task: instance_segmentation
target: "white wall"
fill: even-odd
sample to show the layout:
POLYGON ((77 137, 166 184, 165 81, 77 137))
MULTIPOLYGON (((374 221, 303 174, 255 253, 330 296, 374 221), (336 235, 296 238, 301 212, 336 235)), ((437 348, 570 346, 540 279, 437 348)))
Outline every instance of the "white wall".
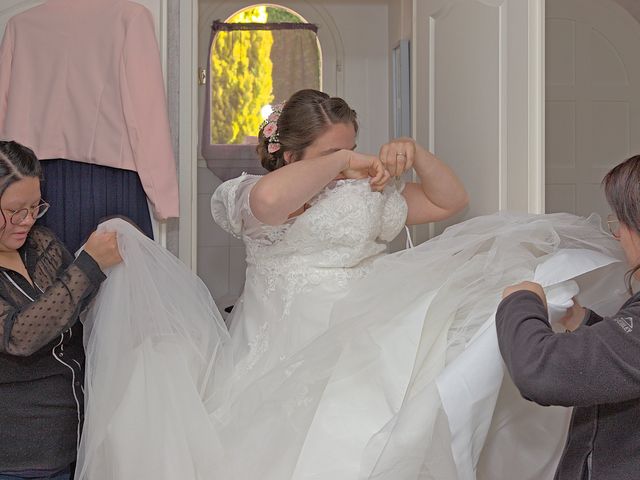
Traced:
MULTIPOLYGON (((325 79, 323 89, 329 93, 344 97, 357 112, 360 123, 358 150, 377 154, 380 145, 389 139, 389 34, 389 8, 386 0, 318 1, 283 1, 281 4, 298 11, 308 20, 319 25, 319 36, 321 40, 331 34, 333 52, 323 51, 323 55, 340 64, 334 68, 335 78, 325 79)), ((244 249, 239 241, 222 231, 211 219, 209 204, 211 194, 220 181, 200 161, 198 169, 198 250, 197 272, 210 289, 218 305, 222 308, 233 303, 241 291, 244 280, 244 249)), ((234 0, 217 2, 201 0, 200 5, 199 59, 203 62, 206 56, 211 21, 219 18, 224 19, 236 11, 253 3, 234 0)), ((324 64, 325 73, 330 70, 330 65, 324 64)))
POLYGON ((326 7, 334 19, 342 37, 345 52, 344 71, 344 94, 342 95, 357 112, 360 125, 358 147, 360 151, 377 154, 381 145, 389 139, 388 123, 389 115, 389 103, 388 98, 389 82, 388 71, 389 59, 388 36, 388 8, 386 4, 369 4, 365 2, 350 2, 346 1, 339 4, 330 5, 326 7))

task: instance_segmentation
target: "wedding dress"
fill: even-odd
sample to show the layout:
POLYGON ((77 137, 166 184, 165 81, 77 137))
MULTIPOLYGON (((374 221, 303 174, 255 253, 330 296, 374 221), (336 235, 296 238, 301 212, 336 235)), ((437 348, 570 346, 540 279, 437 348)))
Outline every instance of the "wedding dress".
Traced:
POLYGON ((333 183, 314 198, 304 213, 280 226, 266 226, 253 217, 248 203, 251 189, 259 177, 245 175, 222 184, 211 199, 214 219, 226 230, 245 241, 248 267, 245 289, 232 313, 230 335, 203 283, 172 256, 124 222, 114 219, 99 228, 116 229, 125 263, 111 269, 85 322, 87 355, 86 419, 78 460, 77 478, 90 480, 167 479, 283 480, 430 479, 536 480, 551 478, 563 445, 569 409, 541 407, 522 399, 503 372, 492 320, 504 286, 534 278, 546 287, 554 315, 570 306, 573 295, 602 314, 613 313, 624 298, 624 266, 618 244, 601 230, 598 219, 563 214, 547 215, 498 214, 475 218, 447 229, 442 235, 409 250, 385 255, 386 245, 403 227, 408 209, 398 187, 390 186, 381 193, 371 191, 366 181, 342 180, 333 183))

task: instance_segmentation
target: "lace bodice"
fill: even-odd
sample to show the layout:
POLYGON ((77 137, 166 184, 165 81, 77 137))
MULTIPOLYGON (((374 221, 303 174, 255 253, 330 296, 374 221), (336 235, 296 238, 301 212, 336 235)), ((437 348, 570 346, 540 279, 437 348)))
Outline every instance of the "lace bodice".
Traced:
POLYGON ((304 213, 278 226, 264 225, 251 214, 249 203, 250 190, 261 177, 250 175, 244 175, 224 183, 217 189, 212 198, 212 212, 214 220, 226 230, 244 241, 247 251, 247 263, 262 273, 293 275, 297 272, 314 271, 317 275, 350 276, 359 272, 374 258, 386 250, 386 243, 394 238, 400 231, 405 223, 407 212, 406 202, 396 186, 389 186, 383 193, 371 191, 367 180, 340 180, 333 182, 309 202, 310 206, 304 213))
POLYGON ((373 261, 386 250, 386 242, 392 240, 405 224, 408 206, 396 186, 390 186, 383 192, 372 192, 367 180, 341 180, 333 182, 310 201, 310 207, 300 215, 279 226, 264 225, 252 214, 249 202, 251 191, 260 176, 244 175, 221 184, 212 196, 212 213, 215 221, 227 231, 245 242, 247 267, 245 288, 233 311, 231 332, 235 358, 240 359, 236 373, 242 375, 253 370, 259 362, 262 369, 280 360, 326 329, 330 311, 335 301, 346 293, 353 281, 362 278, 370 271, 373 261))

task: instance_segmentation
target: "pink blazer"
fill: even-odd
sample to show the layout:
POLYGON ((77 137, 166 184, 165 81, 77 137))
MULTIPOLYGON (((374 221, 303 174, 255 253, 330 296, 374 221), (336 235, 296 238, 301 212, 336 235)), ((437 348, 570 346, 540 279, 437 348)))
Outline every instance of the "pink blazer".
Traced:
POLYGON ((145 191, 154 208, 154 216, 160 220, 179 215, 179 199, 176 166, 171 143, 164 86, 152 15, 143 5, 126 0, 49 0, 45 3, 10 18, 0 48, 0 138, 14 140, 32 148, 40 159, 61 158, 137 171, 145 191))

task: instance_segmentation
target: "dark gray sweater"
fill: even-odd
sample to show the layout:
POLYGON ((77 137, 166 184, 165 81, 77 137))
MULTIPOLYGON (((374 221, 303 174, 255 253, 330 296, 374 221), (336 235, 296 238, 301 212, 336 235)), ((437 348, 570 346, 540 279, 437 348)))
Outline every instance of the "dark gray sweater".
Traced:
POLYGON ((521 291, 508 296, 499 305, 496 316, 496 326, 500 350, 512 379, 524 397, 542 405, 575 406, 566 446, 555 476, 555 480, 636 480, 640 478, 640 292, 629 299, 613 317, 602 318, 592 312, 583 326, 571 333, 554 333, 549 324, 546 310, 540 298, 531 292, 521 291))

